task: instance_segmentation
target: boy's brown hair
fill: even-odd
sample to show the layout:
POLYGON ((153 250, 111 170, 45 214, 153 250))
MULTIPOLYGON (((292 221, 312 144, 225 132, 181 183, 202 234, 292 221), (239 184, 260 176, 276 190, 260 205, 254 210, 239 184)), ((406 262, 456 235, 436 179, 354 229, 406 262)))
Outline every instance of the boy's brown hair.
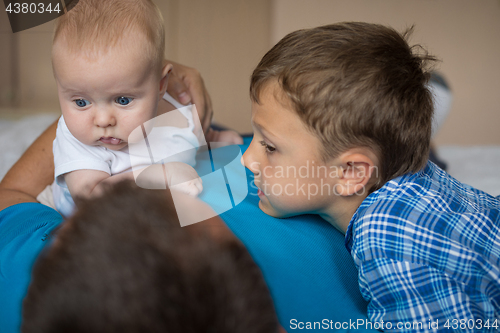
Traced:
POLYGON ((72 3, 71 9, 57 20, 54 37, 54 44, 59 38, 63 38, 71 51, 84 52, 90 58, 97 56, 100 51, 104 51, 109 47, 116 45, 122 38, 126 38, 132 30, 137 31, 144 36, 145 44, 144 54, 155 68, 163 67, 165 48, 165 32, 163 20, 161 13, 155 4, 150 0, 80 0, 72 3))
POLYGON ((355 147, 368 147, 376 153, 379 159, 379 180, 373 191, 389 180, 405 173, 418 171, 425 165, 429 154, 433 106, 432 97, 425 84, 429 78, 428 63, 436 59, 417 46, 410 47, 407 42, 412 27, 401 35, 391 28, 375 24, 346 22, 292 32, 279 41, 262 59, 251 76, 250 96, 253 102, 259 103, 259 95, 269 82, 277 80, 287 101, 311 131, 321 141, 323 148, 322 154, 325 161, 355 147))

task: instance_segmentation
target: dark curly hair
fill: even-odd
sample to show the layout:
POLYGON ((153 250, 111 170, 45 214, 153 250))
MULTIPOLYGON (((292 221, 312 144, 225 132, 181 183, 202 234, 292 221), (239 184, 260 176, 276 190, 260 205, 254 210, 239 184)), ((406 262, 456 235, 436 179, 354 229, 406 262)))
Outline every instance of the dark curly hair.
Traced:
POLYGON ((229 333, 240 332, 278 332, 278 322, 269 292, 259 269, 243 245, 235 237, 215 237, 203 224, 181 227, 169 192, 139 189, 132 183, 125 182, 118 184, 97 198, 77 202, 77 212, 58 232, 48 251, 42 254, 35 266, 32 281, 24 301, 22 332, 28 333, 35 332, 53 333, 60 332, 163 332, 225 332, 229 333))

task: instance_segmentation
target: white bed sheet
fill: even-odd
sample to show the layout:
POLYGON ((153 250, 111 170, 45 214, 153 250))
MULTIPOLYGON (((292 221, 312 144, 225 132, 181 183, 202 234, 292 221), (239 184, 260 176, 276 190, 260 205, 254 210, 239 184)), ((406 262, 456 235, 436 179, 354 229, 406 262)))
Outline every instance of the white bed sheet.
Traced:
MULTIPOLYGON (((443 159, 448 165, 448 172, 458 180, 496 196, 500 195, 500 146, 441 146, 437 148, 439 157, 443 159)), ((0 179, 2 179, 6 173, 28 147, 58 116, 57 114, 46 114, 44 115, 31 116, 16 120, 4 120, 0 119, 0 179)))
POLYGON ((464 183, 484 191, 495 196, 500 195, 500 146, 442 146, 437 148, 439 157, 447 163, 447 172, 457 179, 464 183))

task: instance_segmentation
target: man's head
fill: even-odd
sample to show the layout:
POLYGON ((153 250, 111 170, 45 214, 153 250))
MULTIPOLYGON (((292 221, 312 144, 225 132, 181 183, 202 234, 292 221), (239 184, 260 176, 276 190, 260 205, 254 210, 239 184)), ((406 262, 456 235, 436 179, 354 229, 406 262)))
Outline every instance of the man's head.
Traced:
POLYGON ((78 211, 59 231, 50 247, 41 256, 34 269, 32 282, 24 302, 23 332, 231 332, 278 332, 278 324, 271 299, 260 271, 242 244, 229 234, 220 220, 208 221, 186 227, 180 227, 172 200, 167 191, 153 191, 136 188, 132 183, 120 183, 99 198, 78 203, 78 211))
POLYGON ((53 42, 52 59, 62 112, 70 132, 80 141, 86 144, 104 146, 113 150, 118 150, 126 146, 128 137, 132 130, 157 115, 158 102, 166 90, 168 74, 172 68, 172 64, 166 64, 164 59, 165 41, 163 20, 160 13, 151 0, 79 0, 75 7, 58 19, 53 42))

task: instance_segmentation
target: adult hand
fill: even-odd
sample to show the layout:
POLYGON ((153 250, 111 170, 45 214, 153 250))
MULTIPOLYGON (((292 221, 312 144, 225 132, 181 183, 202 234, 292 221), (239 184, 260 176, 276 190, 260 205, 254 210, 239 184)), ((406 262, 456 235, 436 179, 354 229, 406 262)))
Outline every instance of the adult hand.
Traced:
POLYGON ((206 89, 202 78, 200 74, 196 69, 189 67, 170 61, 174 66, 169 76, 167 89, 168 93, 172 96, 179 102, 184 105, 191 103, 195 104, 204 133, 207 134, 212 120, 213 112, 211 99, 206 89))

